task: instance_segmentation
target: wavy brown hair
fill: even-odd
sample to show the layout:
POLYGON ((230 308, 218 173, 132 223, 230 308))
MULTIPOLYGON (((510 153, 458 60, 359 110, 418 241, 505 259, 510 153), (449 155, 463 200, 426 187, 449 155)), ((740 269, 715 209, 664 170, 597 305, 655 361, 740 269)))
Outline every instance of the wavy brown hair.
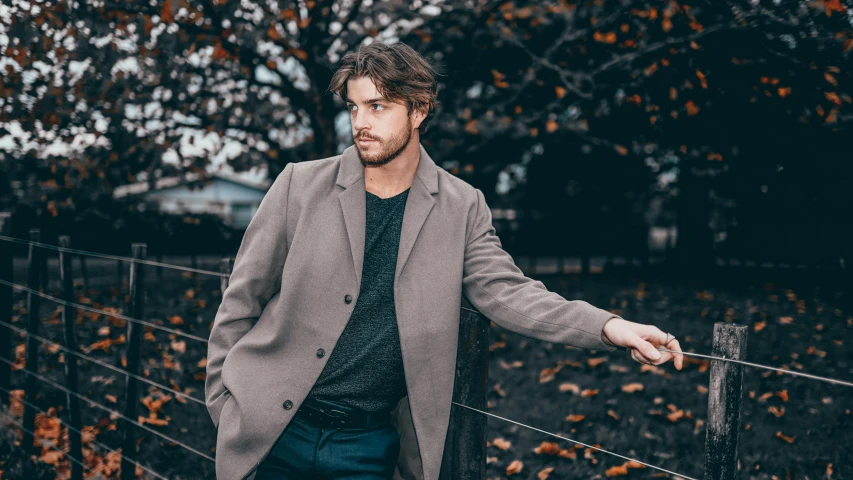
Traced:
POLYGON ((403 43, 385 44, 376 41, 368 45, 361 45, 354 51, 344 55, 332 79, 328 91, 338 95, 342 100, 347 101, 347 81, 353 78, 367 77, 375 84, 377 89, 384 97, 393 102, 406 103, 408 115, 415 109, 424 112, 426 116, 418 128, 420 134, 425 134, 438 106, 436 73, 428 61, 412 48, 403 43))

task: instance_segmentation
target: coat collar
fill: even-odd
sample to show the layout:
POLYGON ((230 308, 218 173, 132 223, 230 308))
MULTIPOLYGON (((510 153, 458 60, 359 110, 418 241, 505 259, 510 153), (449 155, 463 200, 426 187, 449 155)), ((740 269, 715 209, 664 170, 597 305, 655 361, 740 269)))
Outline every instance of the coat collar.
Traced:
MULTIPOLYGON (((364 175, 364 168, 359 159, 356 145, 351 145, 345 149, 341 156, 340 165, 335 184, 348 189, 354 182, 360 178, 364 187, 363 177, 364 175)), ((438 173, 435 167, 435 163, 428 154, 422 144, 419 143, 420 154, 418 167, 417 168, 415 182, 420 179, 430 194, 434 194, 438 193, 438 173)))
MULTIPOLYGON (((366 192, 364 178, 364 168, 359 159, 355 145, 350 145, 342 154, 335 184, 344 188, 338 195, 340 202, 348 236, 358 284, 361 285, 364 253, 366 214, 366 192)), ((420 143, 420 156, 415 178, 410 188, 405 207, 395 272, 395 283, 408 259, 418 235, 435 203, 433 195, 438 193, 438 168, 420 143)))

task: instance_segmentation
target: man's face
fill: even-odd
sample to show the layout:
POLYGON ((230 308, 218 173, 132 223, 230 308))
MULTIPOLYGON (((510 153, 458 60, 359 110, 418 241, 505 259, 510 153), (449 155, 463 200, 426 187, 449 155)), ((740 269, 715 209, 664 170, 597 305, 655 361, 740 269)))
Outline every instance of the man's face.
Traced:
POLYGON ((402 153, 409 144, 414 130, 411 116, 408 114, 406 105, 389 101, 380 94, 371 79, 363 77, 347 81, 347 106, 350 116, 353 138, 361 163, 366 167, 377 167, 387 164, 402 153))

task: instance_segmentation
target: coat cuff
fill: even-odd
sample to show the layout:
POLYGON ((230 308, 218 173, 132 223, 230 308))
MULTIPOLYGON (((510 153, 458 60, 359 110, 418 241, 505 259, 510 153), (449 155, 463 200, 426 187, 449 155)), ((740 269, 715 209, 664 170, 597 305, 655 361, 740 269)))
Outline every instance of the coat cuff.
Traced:
POLYGON ((618 347, 610 345, 604 342, 603 337, 604 335, 603 330, 606 323, 614 318, 622 319, 622 317, 618 315, 613 314, 605 310, 601 311, 605 313, 598 319, 596 319, 596 326, 598 327, 599 335, 599 341, 600 345, 592 348, 598 350, 602 350, 610 352, 614 351, 618 349, 618 347))

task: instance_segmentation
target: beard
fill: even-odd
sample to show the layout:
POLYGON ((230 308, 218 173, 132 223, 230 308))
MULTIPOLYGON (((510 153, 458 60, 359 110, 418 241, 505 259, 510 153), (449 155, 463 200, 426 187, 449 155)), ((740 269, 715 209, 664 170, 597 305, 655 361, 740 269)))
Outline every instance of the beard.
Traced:
POLYGON ((363 152, 358 145, 357 137, 354 138, 359 159, 364 167, 379 167, 387 164, 400 155, 406 148, 410 142, 412 134, 412 126, 411 119, 407 118, 407 127, 387 141, 382 140, 372 136, 368 136, 368 138, 374 139, 375 143, 370 147, 376 152, 368 153, 363 152))

